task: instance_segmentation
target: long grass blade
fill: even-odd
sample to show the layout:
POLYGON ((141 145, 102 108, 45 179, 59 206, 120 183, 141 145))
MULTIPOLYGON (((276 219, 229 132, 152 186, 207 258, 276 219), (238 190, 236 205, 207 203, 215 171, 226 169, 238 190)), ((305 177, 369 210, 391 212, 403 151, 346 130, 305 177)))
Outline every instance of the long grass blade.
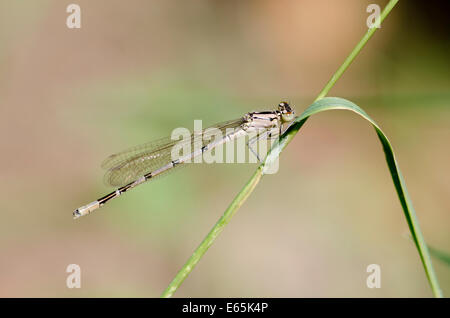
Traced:
POLYGON ((422 235, 417 217, 404 180, 394 155, 392 147, 387 137, 373 119, 368 116, 367 113, 355 104, 343 98, 331 97, 326 97, 315 102, 304 111, 287 130, 280 139, 280 141, 274 144, 272 150, 265 160, 269 163, 277 157, 310 116, 324 111, 341 109, 353 111, 371 123, 375 130, 382 145, 390 173, 408 225, 414 242, 417 248, 427 277, 435 297, 442 297, 442 292, 439 286, 438 280, 433 267, 429 251, 422 235))
MULTIPOLYGON (((215 225, 189 259, 180 270, 164 292, 161 297, 171 297, 185 279, 197 264, 206 251, 212 244, 220 232, 237 210, 245 201, 259 182, 262 176, 273 159, 277 158, 281 152, 287 145, 307 120, 309 115, 305 116, 300 116, 289 128, 275 145, 271 149, 264 162, 258 168, 247 183, 240 191, 227 209, 224 214, 215 225)), ((432 265, 430 257, 422 236, 414 211, 407 209, 412 206, 409 196, 403 191, 404 180, 398 172, 393 180, 397 190, 404 194, 400 198, 405 212, 409 226, 412 231, 416 245, 418 249, 434 294, 437 297, 442 296, 432 265)), ((331 78, 316 98, 314 104, 306 110, 310 110, 313 105, 327 95, 330 90, 360 52, 378 28, 371 28, 366 33, 331 78)), ((390 0, 382 12, 380 18, 380 24, 387 17, 393 8, 398 2, 398 0, 390 0)), ((389 143, 383 143, 383 137, 378 135, 383 144, 384 149, 392 150, 389 143)), ((392 166, 388 163, 391 173, 396 170, 397 166, 392 166)))

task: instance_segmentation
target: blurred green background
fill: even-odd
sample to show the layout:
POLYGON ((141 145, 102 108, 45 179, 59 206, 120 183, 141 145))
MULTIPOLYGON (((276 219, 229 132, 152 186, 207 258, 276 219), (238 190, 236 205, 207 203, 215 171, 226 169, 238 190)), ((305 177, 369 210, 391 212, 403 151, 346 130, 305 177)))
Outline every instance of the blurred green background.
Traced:
MULTIPOLYGON (((308 106, 367 29, 367 4, 377 3, 383 8, 387 1, 336 0, 306 1, 76 1, 81 7, 82 29, 68 29, 65 24, 68 1, 26 1, 0 0, 0 161, 2 217, 0 224, 0 297, 102 297, 115 296, 158 297, 257 167, 253 164, 196 165, 139 187, 90 216, 72 221, 72 210, 112 191, 102 183, 101 161, 111 153, 170 134, 175 127, 192 127, 194 118, 210 124, 238 117, 251 110, 272 109, 281 99, 289 99, 299 113, 308 106), (81 289, 67 289, 65 268, 71 263, 81 265, 81 289)), ((335 111, 312 117, 281 156, 279 174, 266 176, 182 286, 175 296, 197 297, 432 297, 416 248, 408 238, 408 228, 375 133, 367 123, 352 113, 335 111), (381 289, 366 288, 366 267, 373 263, 381 265, 381 289)), ((450 101, 448 3, 441 1, 400 1, 369 43, 329 94, 350 99, 366 110, 385 131, 393 144, 427 242, 436 248, 450 252, 450 183, 449 179, 450 101)), ((444 293, 450 295, 450 268, 434 259, 435 267, 444 293)))

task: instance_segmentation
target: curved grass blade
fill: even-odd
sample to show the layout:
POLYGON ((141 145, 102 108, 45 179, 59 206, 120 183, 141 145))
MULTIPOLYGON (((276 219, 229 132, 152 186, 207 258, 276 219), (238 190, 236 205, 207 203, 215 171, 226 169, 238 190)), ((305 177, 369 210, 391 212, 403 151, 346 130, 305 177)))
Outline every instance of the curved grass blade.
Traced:
MULTIPOLYGON (((275 143, 270 154, 266 157, 266 162, 270 164, 270 162, 278 157, 278 156, 309 117, 323 111, 340 109, 353 111, 371 123, 375 130, 382 145, 390 173, 408 225, 414 242, 417 248, 427 277, 435 297, 442 297, 442 292, 439 287, 438 279, 434 271, 432 263, 428 249, 420 229, 419 223, 402 175, 397 162, 391 145, 387 137, 373 119, 368 116, 367 113, 355 104, 343 98, 331 97, 326 97, 315 102, 304 111, 285 132, 279 142, 275 143)), ((263 167, 267 164, 263 162, 263 167)))
MULTIPOLYGON (((263 164, 259 166, 248 182, 240 191, 219 220, 205 238, 193 254, 180 270, 164 292, 160 297, 171 297, 185 279, 193 269, 215 239, 237 210, 245 201, 259 182, 267 165, 271 163, 270 161, 277 157, 292 139, 309 117, 300 116, 284 133, 279 142, 272 147, 270 153, 265 159, 263 164)), ((378 28, 370 28, 364 35, 331 78, 314 101, 316 102, 326 96, 330 90, 364 47, 378 28)), ((420 246, 418 247, 425 270, 435 297, 442 297, 438 282, 432 266, 428 251, 425 246, 424 257, 420 246)), ((398 0, 390 0, 383 10, 380 17, 380 23, 384 21, 394 7, 398 2, 398 0)), ((421 235, 420 230, 417 223, 417 229, 419 230, 421 246, 425 244, 421 235)), ((417 245, 417 239, 415 238, 416 247, 417 245)), ((416 220, 415 213, 413 220, 416 220)))

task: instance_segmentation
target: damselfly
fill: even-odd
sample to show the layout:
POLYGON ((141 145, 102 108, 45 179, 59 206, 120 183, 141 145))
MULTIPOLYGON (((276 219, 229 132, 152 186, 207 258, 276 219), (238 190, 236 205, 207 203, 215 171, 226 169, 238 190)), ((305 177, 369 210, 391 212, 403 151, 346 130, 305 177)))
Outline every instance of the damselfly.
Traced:
MULTIPOLYGON (((173 150, 176 145, 183 146, 180 142, 169 137, 164 138, 125 150, 110 156, 102 163, 102 167, 107 170, 105 177, 105 182, 110 185, 120 187, 114 191, 88 204, 77 209, 73 213, 74 218, 86 215, 99 208, 112 199, 145 182, 153 179, 188 163, 193 159, 224 144, 239 138, 256 132, 257 139, 272 138, 272 131, 276 130, 280 136, 283 126, 292 122, 295 116, 293 110, 287 102, 281 102, 276 110, 257 112, 251 112, 238 119, 225 122, 212 126, 224 133, 222 137, 211 142, 200 139, 200 147, 195 147, 196 138, 205 132, 194 132, 188 142, 194 146, 194 150, 177 158, 173 157, 173 150)), ((251 144, 256 139, 253 138, 246 143, 252 151, 251 144)))

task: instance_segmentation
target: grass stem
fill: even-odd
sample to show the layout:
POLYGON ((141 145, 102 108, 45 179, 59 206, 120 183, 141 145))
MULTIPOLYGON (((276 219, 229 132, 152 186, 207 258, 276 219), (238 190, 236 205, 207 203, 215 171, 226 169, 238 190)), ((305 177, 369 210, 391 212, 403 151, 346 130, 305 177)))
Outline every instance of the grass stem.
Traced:
MULTIPOLYGON (((229 222, 232 217, 243 204, 253 191, 263 176, 265 169, 269 162, 279 155, 287 145, 293 138, 309 117, 309 115, 300 118, 293 123, 286 131, 280 139, 271 149, 265 160, 256 170, 247 183, 239 192, 222 216, 207 235, 162 294, 161 297, 171 297, 194 268, 211 245, 229 222)), ((394 175, 398 169, 396 165, 394 169, 389 164, 390 161, 387 159, 402 206, 404 209, 406 217, 429 281, 435 297, 442 297, 436 276, 434 272, 429 253, 419 227, 417 219, 406 191, 403 179, 400 173, 397 181, 394 175), (400 197, 406 193, 406 197, 400 197), (400 183, 400 189, 397 187, 400 183)), ((374 34, 377 28, 369 28, 365 34, 321 91, 315 100, 316 102, 324 98, 374 34)), ((380 23, 382 23, 399 0, 390 0, 380 15, 380 23)), ((383 142, 381 135, 379 139, 383 142)))

